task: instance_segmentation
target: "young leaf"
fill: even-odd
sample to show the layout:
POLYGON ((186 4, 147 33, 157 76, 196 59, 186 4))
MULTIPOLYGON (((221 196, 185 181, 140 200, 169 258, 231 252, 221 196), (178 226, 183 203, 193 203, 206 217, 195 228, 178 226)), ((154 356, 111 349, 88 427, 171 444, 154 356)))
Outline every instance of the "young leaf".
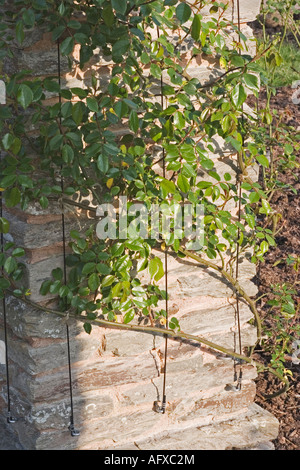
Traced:
POLYGON ((268 168, 269 166, 269 162, 268 158, 264 155, 256 155, 256 160, 264 167, 268 168))
POLYGON ((175 186, 174 182, 170 181, 166 179, 163 179, 161 182, 161 186, 166 193, 169 193, 174 194, 176 190, 176 186, 175 186))
POLYGON ((164 275, 164 271, 163 264, 160 258, 156 257, 154 258, 152 258, 149 262, 148 267, 151 278, 154 278, 155 281, 159 281, 163 276, 164 275))

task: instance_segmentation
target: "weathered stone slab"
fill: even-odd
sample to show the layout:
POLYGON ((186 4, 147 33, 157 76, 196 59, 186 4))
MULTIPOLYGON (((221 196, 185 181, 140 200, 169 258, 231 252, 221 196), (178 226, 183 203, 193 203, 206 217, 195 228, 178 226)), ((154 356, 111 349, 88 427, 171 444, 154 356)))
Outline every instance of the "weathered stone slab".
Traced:
MULTIPOLYGON (((195 310, 180 317, 180 326, 183 331, 203 336, 214 333, 215 335, 220 334, 233 329, 236 322, 236 305, 233 304, 213 309, 207 309, 195 310)), ((250 320, 254 316, 247 305, 241 303, 240 310, 240 321, 242 325, 250 320)))
MULTIPOLYGON (((47 338, 42 338, 32 339, 29 343, 28 338, 22 340, 15 340, 13 346, 9 348, 9 358, 29 375, 34 379, 34 375, 42 373, 48 373, 51 371, 67 365, 68 357, 68 346, 66 340, 66 327, 64 324, 62 335, 64 334, 63 340, 59 339, 47 338)), ((72 337, 70 331, 70 346, 69 344, 71 358, 77 362, 96 356, 98 351, 101 347, 101 338, 98 337, 88 336, 85 332, 78 337, 72 337)))
MULTIPOLYGON (((167 407, 170 419, 179 419, 177 412, 174 415, 174 410, 182 402, 189 401, 189 406, 193 407, 197 400, 202 400, 202 404, 215 395, 227 391, 234 390, 236 383, 234 364, 232 360, 224 359, 219 359, 218 361, 212 362, 192 371, 187 372, 183 370, 177 371, 175 362, 173 371, 168 361, 166 383, 167 407)), ((119 406, 123 407, 136 406, 147 403, 149 407, 156 400, 160 401, 163 388, 163 375, 161 375, 153 380, 144 383, 128 386, 123 386, 118 389, 119 402, 119 406)), ((243 376, 244 384, 249 384, 256 376, 256 371, 254 367, 245 366, 243 369, 243 376)))
MULTIPOLYGON (((51 402, 48 404, 33 406, 27 415, 23 417, 39 431, 48 430, 50 429, 59 431, 64 429, 69 425, 71 412, 70 398, 69 397, 58 402, 51 402)), ((106 417, 112 413, 114 409, 114 404, 112 398, 107 394, 84 394, 84 393, 74 399, 73 404, 74 418, 76 418, 76 425, 81 426, 84 422, 88 422, 90 419, 106 417)))
MULTIPOLYGON (((211 268, 207 268, 187 259, 182 259, 176 258, 170 255, 168 258, 168 285, 171 298, 207 296, 218 297, 231 297, 233 290, 228 281, 220 274, 215 270, 211 268)), ((240 264, 239 273, 239 282, 250 297, 257 295, 257 286, 250 280, 255 274, 255 265, 246 260, 240 264)), ((164 257, 164 253, 156 252, 156 256, 164 257)), ((146 276, 146 273, 143 273, 143 280, 146 276)))
POLYGON ((146 350, 149 351, 153 349, 155 343, 159 342, 162 343, 164 338, 154 337, 153 335, 133 332, 134 331, 128 331, 106 330, 105 337, 106 338, 105 353, 103 354, 113 354, 116 356, 127 356, 125 357, 135 356, 146 350))
MULTIPOLYGON (((207 340, 208 339, 217 344, 227 349, 232 351, 239 352, 238 343, 239 343, 237 326, 230 332, 219 334, 212 334, 207 336, 207 340)), ((245 324, 241 329, 241 338, 242 348, 246 348, 252 346, 256 343, 257 339, 257 331, 256 327, 250 324, 245 324)))
MULTIPOLYGON (((11 297, 6 297, 7 320, 14 335, 23 338, 32 338, 32 337, 57 339, 66 337, 66 331, 65 324, 61 318, 57 316, 48 314, 29 306, 20 300, 10 296, 11 297)), ((0 312, 2 313, 1 307, 0 312)))
MULTIPOLYGON (((48 221, 50 217, 45 214, 43 220, 43 214, 31 217, 30 222, 20 219, 18 213, 8 212, 4 211, 4 216, 9 221, 11 233, 13 234, 13 239, 17 246, 22 246, 26 249, 27 253, 39 248, 42 249, 40 257, 44 258, 52 256, 51 248, 57 246, 57 251, 62 252, 63 229, 62 224, 62 217, 60 213, 55 216, 51 215, 52 220, 48 221)), ((71 230, 80 230, 84 231, 90 224, 91 221, 83 214, 79 212, 73 211, 73 213, 65 213, 65 232, 68 236, 71 230)), ((37 262, 33 257, 30 257, 34 259, 29 259, 29 262, 37 262)))
POLYGON ((238 391, 233 387, 229 390, 216 391, 208 397, 200 398, 195 401, 190 398, 192 397, 187 397, 174 406, 172 410, 172 420, 178 419, 178 423, 199 422, 208 423, 223 416, 224 418, 240 409, 245 409, 252 404, 255 397, 256 391, 255 384, 250 381, 243 384, 242 390, 238 391))
POLYGON ((141 450, 178 450, 182 449, 189 450, 224 450, 239 449, 249 447, 263 441, 276 439, 278 432, 278 421, 268 412, 254 404, 252 404, 247 411, 240 412, 235 418, 222 422, 201 427, 196 426, 174 430, 170 432, 164 432, 150 439, 140 440, 135 441, 137 448, 141 450))

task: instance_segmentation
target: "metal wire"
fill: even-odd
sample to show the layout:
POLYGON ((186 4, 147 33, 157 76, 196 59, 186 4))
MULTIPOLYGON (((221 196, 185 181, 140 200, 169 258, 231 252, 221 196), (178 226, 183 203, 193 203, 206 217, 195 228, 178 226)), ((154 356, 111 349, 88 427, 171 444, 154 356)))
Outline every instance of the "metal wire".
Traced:
MULTIPOLYGON (((69 326, 67 322, 66 323, 67 352, 68 360, 69 389, 70 399, 70 405, 71 409, 70 418, 70 424, 68 429, 70 430, 72 436, 77 436, 81 433, 75 428, 74 421, 74 411, 73 398, 72 375, 71 361, 70 344, 70 339, 69 326)), ((66 235, 65 222, 64 205, 62 199, 61 204, 62 211, 61 216, 62 231, 63 251, 63 267, 64 283, 67 283, 66 255, 66 235)), ((59 87, 61 87, 61 71, 60 48, 60 44, 58 39, 57 44, 58 66, 58 79, 59 87)), ((61 182, 62 196, 64 192, 64 179, 62 174, 61 177, 61 182)), ((61 94, 59 92, 59 98, 60 110, 62 103, 61 94)), ((59 118, 60 126, 61 124, 61 113, 59 118)), ((61 170, 63 168, 61 165, 61 170)))
MULTIPOLYGON (((7 423, 12 424, 16 422, 16 419, 12 416, 11 411, 10 383, 9 368, 8 363, 9 359, 8 354, 8 340, 7 323, 6 300, 5 294, 3 294, 2 304, 3 316, 4 332, 5 354, 6 377, 7 391, 7 423)), ((3 205, 2 192, 0 192, 0 217, 3 218, 3 205)), ((1 234, 1 253, 4 254, 4 236, 2 231, 1 234)), ((2 266, 1 271, 3 277, 3 268, 2 266)))
MULTIPOLYGON (((163 383, 162 406, 156 406, 156 411, 164 414, 166 410, 166 387, 167 369, 168 347, 168 337, 169 336, 165 335, 165 341, 164 362, 163 383)), ((166 297, 165 300, 166 322, 166 328, 168 328, 169 321, 168 308, 168 260, 167 247, 165 247, 164 258, 164 262, 165 294, 166 297)), ((161 104, 162 109, 164 109, 163 88, 163 79, 161 75, 160 82, 161 104)), ((165 150, 163 149, 162 163, 163 169, 163 176, 165 179, 166 175, 165 150)), ((157 34, 159 39, 160 34, 157 26, 157 34)))
MULTIPOLYGON (((238 183, 237 181, 238 187, 238 223, 239 223, 238 227, 236 259, 236 280, 240 279, 239 278, 239 265, 240 247, 239 243, 240 237, 241 210, 241 200, 242 196, 241 187, 240 175, 238 173, 238 183)), ((242 343, 241 335, 240 312, 240 304, 239 295, 240 294, 236 293, 236 315, 238 332, 239 354, 242 355, 242 343)), ((241 41, 241 32, 240 9, 240 4, 239 0, 237 0, 237 7, 238 25, 239 45, 241 41)), ((243 377, 242 365, 240 364, 239 370, 239 374, 237 377, 237 390, 241 391, 242 385, 242 375, 243 377)), ((241 50, 239 47, 239 54, 241 54, 241 50)), ((242 122, 244 117, 242 112, 242 122)))

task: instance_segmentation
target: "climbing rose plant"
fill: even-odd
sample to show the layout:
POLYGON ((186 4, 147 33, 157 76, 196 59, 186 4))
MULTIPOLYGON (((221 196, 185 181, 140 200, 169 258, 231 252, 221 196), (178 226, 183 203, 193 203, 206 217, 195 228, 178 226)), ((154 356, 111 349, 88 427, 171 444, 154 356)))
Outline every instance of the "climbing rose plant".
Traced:
MULTIPOLYGON (((84 2, 41 0, 20 0, 11 5, 4 1, 0 2, 2 12, 0 54, 4 64, 9 64, 34 27, 50 32, 60 65, 89 75, 82 88, 67 88, 62 77, 32 78, 31 71, 23 70, 7 75, 4 67, 0 77, 6 83, 6 104, 0 107, 1 148, 2 152, 0 185, 4 204, 8 209, 18 206, 25 211, 33 202, 45 209, 54 205, 86 211, 92 216, 86 231, 67 234, 71 251, 66 257, 66 271, 58 267, 52 271, 52 277, 41 284, 41 292, 58 298, 57 313, 67 311, 83 320, 85 329, 89 334, 93 323, 117 324, 120 328, 143 322, 154 332, 163 329, 167 334, 185 337, 175 316, 166 321, 167 309, 160 307, 168 294, 162 284, 164 265, 156 250, 195 261, 220 273, 231 285, 235 293, 250 305, 257 326, 259 342, 261 333, 260 320, 254 301, 248 296, 235 277, 236 255, 249 257, 256 264, 275 243, 272 230, 257 222, 257 215, 270 221, 274 215, 264 188, 249 176, 254 165, 269 167, 264 140, 255 143, 251 138, 254 128, 259 128, 261 116, 248 113, 244 107, 248 90, 258 95, 260 68, 257 61, 265 53, 261 49, 255 58, 249 54, 247 39, 226 17, 227 4, 207 1, 149 0, 88 0, 84 2), (141 236, 100 239, 97 233, 98 224, 97 207, 116 203, 121 197, 126 198, 127 226, 139 228, 130 209, 136 202, 148 209, 163 206, 171 221, 167 233, 155 238, 141 236), (187 204, 203 207, 201 248, 195 250, 188 239, 177 237, 174 209, 187 204), (215 139, 221 139, 232 151, 237 176, 219 174, 215 167, 215 139), (209 84, 189 75, 189 67, 195 58, 216 60, 220 73, 209 84), (228 209, 232 203, 243 206, 239 218, 228 209), (101 63, 108 64, 109 78, 101 76, 101 63), (44 101, 50 96, 60 96, 54 104, 44 101), (149 283, 142 283, 140 274, 148 273, 149 283), (229 28, 236 31, 235 40, 228 36, 229 28), (182 60, 183 51, 187 58, 182 60)), ((8 292, 30 303, 30 294, 22 284, 24 249, 7 241, 1 255, 2 276, 0 282, 1 296, 8 292)), ((1 235, 9 233, 9 222, 1 215, 1 235)), ((219 346, 209 343, 214 348, 235 355, 219 346)), ((250 356, 243 356, 245 361, 252 362, 250 356)))

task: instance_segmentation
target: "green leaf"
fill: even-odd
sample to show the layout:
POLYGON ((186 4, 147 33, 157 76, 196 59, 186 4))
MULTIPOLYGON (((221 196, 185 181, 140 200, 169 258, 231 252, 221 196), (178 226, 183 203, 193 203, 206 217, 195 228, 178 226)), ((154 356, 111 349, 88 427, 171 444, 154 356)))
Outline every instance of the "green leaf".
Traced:
POLYGON ((58 292, 59 296, 62 298, 67 297, 68 293, 69 295, 70 290, 68 286, 64 285, 62 286, 61 286, 58 292))
POLYGON ((99 110, 98 102, 97 102, 96 98, 92 97, 87 97, 86 101, 87 105, 90 110, 90 111, 94 112, 98 112, 99 110))
POLYGON ((50 150, 58 150, 61 146, 63 142, 63 135, 59 134, 55 136, 50 140, 49 145, 50 150))
POLYGON ((99 275, 96 273, 94 273, 90 275, 88 281, 88 286, 90 289, 90 290, 94 292, 95 291, 99 288, 100 284, 100 282, 99 275))
POLYGON ((110 4, 108 6, 104 8, 102 13, 102 17, 106 26, 111 27, 114 23, 115 18, 114 15, 113 11, 110 4))
POLYGON ((126 12, 127 8, 127 1, 125 0, 111 0, 111 5, 116 11, 117 12, 122 14, 123 16, 126 12))
POLYGON ((107 287, 111 285, 112 285, 115 280, 115 277, 112 275, 108 275, 107 277, 106 275, 102 281, 102 287, 107 287))
POLYGON ((56 268, 54 269, 53 269, 51 273, 54 279, 58 281, 61 281, 63 278, 63 272, 61 268, 56 268))
POLYGON ((73 37, 72 36, 67 38, 61 43, 60 47, 60 51, 62 55, 68 55, 73 51, 75 42, 73 37))
POLYGON ((55 80, 50 78, 46 78, 43 83, 44 86, 47 91, 59 93, 60 91, 60 87, 59 83, 55 80))
POLYGON ((272 210, 270 204, 266 199, 262 199, 261 203, 262 205, 263 206, 259 209, 259 213, 260 213, 268 215, 272 210))
POLYGON ((170 320, 169 324, 169 328, 174 330, 179 329, 180 331, 180 328, 178 320, 176 317, 172 317, 170 320))
POLYGON ((18 21, 16 24, 16 38, 19 44, 23 44, 21 43, 23 42, 25 37, 23 25, 23 21, 18 21))
POLYGON ((150 67, 150 71, 153 76, 158 79, 160 79, 162 73, 161 69, 158 64, 152 63, 150 67))
POLYGON ((181 2, 176 8, 176 16, 180 22, 182 24, 189 20, 189 19, 191 15, 192 11, 189 5, 184 2, 181 2))
POLYGON ((129 125, 131 130, 136 133, 138 131, 139 127, 139 120, 137 112, 133 110, 130 112, 129 119, 129 125))
POLYGON ((10 287, 10 282, 9 280, 4 278, 0 278, 0 289, 6 289, 10 287))
POLYGON ((264 242, 261 242, 260 246, 260 250, 262 254, 264 254, 268 251, 269 247, 269 243, 268 245, 267 241, 262 241, 264 242))
POLYGON ((81 24, 80 22, 75 20, 72 20, 67 23, 68 28, 80 30, 78 29, 81 29, 81 24))
POLYGON ((178 111, 174 113, 174 123, 175 127, 176 127, 180 130, 181 130, 185 127, 186 123, 185 119, 182 113, 178 111))
POLYGON ((196 176, 196 172, 192 165, 185 163, 183 167, 182 172, 185 176, 189 178, 190 177, 196 176))
POLYGON ((25 256, 25 250, 22 248, 18 248, 20 247, 13 249, 12 256, 15 257, 20 257, 25 256))
POLYGON ((201 19, 200 15, 196 14, 195 15, 193 19, 191 30, 191 35, 194 40, 197 41, 199 40, 201 28, 201 19))
POLYGON ((21 84, 18 90, 17 95, 17 100, 20 105, 25 109, 32 103, 33 99, 33 93, 30 87, 25 84, 21 84))
POLYGON ((251 203, 255 203, 259 201, 260 199, 260 194, 255 191, 254 191, 250 193, 249 198, 249 199, 251 203))
POLYGON ((11 256, 7 258, 4 264, 4 268, 7 273, 7 274, 11 274, 17 267, 17 263, 15 259, 11 256))
POLYGON ((49 201, 47 197, 43 196, 39 199, 39 202, 42 208, 45 209, 49 206, 49 201))
POLYGON ((268 158, 264 155, 256 155, 256 160, 264 167, 268 168, 269 166, 269 162, 268 158))
POLYGON ((244 85, 239 84, 235 86, 232 92, 232 100, 235 106, 238 108, 243 104, 247 97, 247 95, 243 86, 244 85))
POLYGON ((73 94, 77 96, 81 99, 85 99, 86 98, 88 94, 88 90, 80 88, 81 87, 74 87, 70 89, 73 94))
POLYGON ((34 25, 35 21, 35 15, 34 11, 30 8, 26 10, 25 10, 22 16, 24 24, 27 26, 31 27, 34 25))
POLYGON ((74 152, 71 146, 67 144, 64 144, 62 148, 62 158, 65 163, 72 163, 72 162, 74 158, 74 152))
POLYGON ((111 252, 112 256, 117 257, 121 256, 123 253, 125 248, 124 243, 115 243, 111 248, 111 252))
POLYGON ((180 189, 183 193, 187 193, 190 189, 190 185, 188 179, 181 172, 178 176, 177 184, 180 189))
POLYGON ((161 182, 161 186, 163 190, 167 193, 169 193, 174 194, 176 191, 176 187, 174 183, 175 182, 170 181, 166 179, 163 179, 161 182))
POLYGON ((156 257, 150 260, 148 264, 149 273, 152 279, 153 277, 155 281, 159 281, 164 275, 164 269, 163 264, 160 258, 156 257))
POLYGON ((85 264, 82 270, 82 274, 89 274, 93 271, 95 271, 96 263, 92 262, 89 262, 85 264))
POLYGON ((4 233, 5 234, 9 232, 9 229, 10 225, 8 220, 2 217, 0 217, 0 233, 4 233))
POLYGON ((82 121, 84 110, 84 106, 82 102, 78 102, 73 106, 72 111, 72 117, 74 121, 78 126, 82 121))
POLYGON ((248 88, 254 91, 258 91, 259 89, 259 81, 257 76, 253 74, 246 73, 243 75, 243 79, 245 83, 248 88))
POLYGON ((15 183, 17 179, 17 175, 15 174, 12 174, 4 176, 0 183, 0 187, 3 188, 7 188, 15 183))
POLYGON ((85 322, 83 325, 84 329, 87 334, 90 334, 92 330, 92 327, 90 323, 89 322, 85 322))
POLYGON ((100 171, 104 174, 106 174, 109 168, 109 161, 108 156, 104 154, 100 154, 98 157, 97 162, 97 166, 100 171))
POLYGON ((126 312, 123 319, 123 323, 128 324, 126 323, 130 323, 133 319, 135 315, 134 311, 135 310, 131 309, 130 310, 126 312))
POLYGON ((98 263, 96 266, 97 271, 101 274, 103 275, 107 275, 109 274, 111 270, 108 266, 103 263, 98 263))
POLYGON ((229 115, 226 115, 222 120, 221 124, 223 132, 226 133, 230 128, 231 123, 231 119, 229 115))
POLYGON ((21 194, 20 190, 16 187, 13 187, 5 192, 5 200, 6 206, 10 208, 16 206, 21 200, 21 194))
POLYGON ((50 289, 51 283, 52 285, 52 280, 47 280, 43 282, 40 289, 40 294, 43 295, 47 295, 50 289))
POLYGON ((5 134, 2 140, 2 143, 5 150, 9 150, 9 149, 12 145, 14 141, 14 136, 12 134, 8 133, 6 134, 5 134))
POLYGON ((91 46, 84 44, 82 44, 80 50, 80 68, 83 69, 85 63, 89 61, 92 58, 93 54, 93 49, 91 46))
POLYGON ((57 39, 59 39, 64 32, 66 28, 66 26, 64 25, 58 25, 52 32, 52 39, 53 41, 57 41, 57 39))
POLYGON ((115 104, 114 109, 117 115, 120 119, 126 115, 128 111, 128 107, 126 103, 122 100, 120 100, 115 104))

